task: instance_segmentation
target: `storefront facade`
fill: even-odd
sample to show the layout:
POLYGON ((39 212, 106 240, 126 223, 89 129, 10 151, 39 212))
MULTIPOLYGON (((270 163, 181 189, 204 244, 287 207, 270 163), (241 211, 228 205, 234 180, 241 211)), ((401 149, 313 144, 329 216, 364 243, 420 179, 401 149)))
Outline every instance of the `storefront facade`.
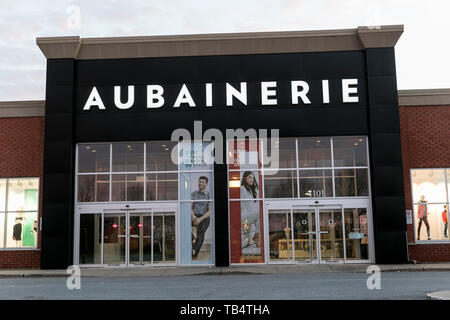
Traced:
MULTIPOLYGON (((412 106, 400 107, 396 85, 394 46, 404 30, 402 26, 388 26, 375 29, 365 28, 325 31, 126 38, 81 39, 77 37, 41 38, 36 41, 47 58, 47 83, 45 107, 45 137, 41 174, 23 175, 40 178, 39 207, 39 240, 33 252, 39 252, 40 268, 64 268, 72 264, 83 266, 221 266, 255 264, 338 263, 407 263, 415 255, 413 228, 406 222, 405 209, 411 208, 407 171, 424 166, 412 166, 408 159, 405 136, 411 135, 404 125, 412 106), (264 140, 264 129, 269 139, 264 140)), ((18 175, 1 173, 0 178, 11 179, 18 175)), ((35 196, 32 191, 26 191, 28 199, 35 196)), ((3 252, 15 252, 11 247, 3 252)), ((439 168, 449 168, 441 163, 439 168)))

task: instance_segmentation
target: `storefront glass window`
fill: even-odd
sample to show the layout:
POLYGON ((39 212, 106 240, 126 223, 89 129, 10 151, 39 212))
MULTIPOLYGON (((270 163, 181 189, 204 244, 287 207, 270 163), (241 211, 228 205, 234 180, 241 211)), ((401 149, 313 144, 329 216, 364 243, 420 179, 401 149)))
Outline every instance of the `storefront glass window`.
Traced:
POLYGON ((39 187, 39 178, 15 178, 13 179, 0 179, 0 248, 30 248, 37 247, 38 219, 39 187))
POLYGON ((78 180, 78 202, 102 202, 109 201, 110 175, 79 175, 78 180))
POLYGON ((111 201, 144 201, 144 176, 142 175, 130 174, 126 175, 118 174, 114 174, 112 177, 112 197, 111 201))
MULTIPOLYGON (((263 200, 347 197, 369 197, 368 176, 367 139, 363 137, 303 137, 301 138, 281 138, 277 140, 231 140, 227 142, 228 168, 228 180, 231 263, 255 263, 264 261, 263 216, 263 200), (279 155, 278 161, 272 157, 279 155)), ((282 214, 275 213, 269 220, 269 231, 270 259, 280 260, 293 258, 292 248, 287 245, 291 238, 286 235, 284 240, 280 240, 284 229, 290 226, 281 227, 282 214), (280 250, 280 245, 283 241, 287 243, 280 250)), ((340 239, 339 245, 323 236, 323 243, 328 243, 331 248, 339 248, 330 258, 343 259, 344 245, 342 228, 344 223, 341 217, 335 221, 341 227, 333 229, 335 233, 333 238, 340 239)), ((296 233, 298 250, 302 250, 302 236, 296 233)), ((361 255, 364 261, 364 255, 355 253, 355 259, 361 255)))
POLYGON ((357 208, 353 209, 344 208, 345 229, 346 251, 346 260, 368 260, 368 232, 367 211, 365 208, 359 209, 357 208))
POLYGON ((194 142, 192 143, 181 143, 180 148, 180 181, 179 185, 180 211, 180 226, 181 248, 180 255, 182 264, 214 264, 214 200, 213 153, 213 143, 209 142, 194 142))
POLYGON ((256 199, 243 199, 240 201, 230 201, 230 235, 231 263, 262 263, 264 259, 263 222, 263 201, 256 199))
POLYGON ((144 171, 144 143, 112 143, 112 171, 117 172, 140 172, 144 171))
MULTIPOLYGON (((274 141, 274 143, 271 143, 271 140, 268 140, 267 144, 263 147, 268 150, 265 152, 268 157, 272 157, 272 159, 277 158, 273 156, 278 152, 278 168, 296 168, 296 139, 281 139, 278 141, 274 141)), ((268 163, 270 164, 265 163, 265 168, 273 167, 274 163, 268 163)))
POLYGON ((331 139, 324 137, 320 137, 316 138, 298 138, 298 146, 299 168, 308 168, 327 167, 331 167, 331 139))
POLYGON ((364 166, 368 166, 367 159, 367 152, 366 139, 363 137, 340 137, 336 138, 333 138, 333 144, 334 166, 337 167, 345 167, 364 166))
POLYGON ((335 172, 335 187, 336 197, 362 196, 368 196, 368 169, 336 169, 335 172))
POLYGON ((323 197, 332 197, 333 195, 332 175, 332 171, 327 169, 323 169, 319 170, 299 170, 300 182, 300 198, 323 197))
POLYGON ((178 173, 155 173, 153 174, 147 174, 147 179, 146 192, 147 194, 146 199, 149 201, 174 200, 178 199, 178 173))
POLYGON ((78 172, 83 173, 108 172, 110 171, 110 144, 86 144, 78 147, 78 172))
POLYGON ((265 198, 290 198, 297 197, 297 171, 291 170, 281 170, 275 171, 265 170, 264 182, 265 198))
MULTIPOLYGON (((178 143, 167 141, 155 141, 144 143, 82 144, 78 145, 78 156, 79 170, 77 179, 78 202, 140 201, 178 200, 178 143), (111 151, 112 157, 108 157, 111 151)), ((208 169, 213 168, 208 164, 208 169)))
POLYGON ((178 163, 173 161, 172 156, 177 159, 178 149, 178 143, 174 142, 166 141, 160 142, 147 142, 146 147, 146 171, 178 171, 178 163))
POLYGON ((449 240, 448 221, 449 196, 448 191, 448 175, 449 169, 411 169, 412 191, 414 207, 413 207, 415 219, 416 240, 449 240))

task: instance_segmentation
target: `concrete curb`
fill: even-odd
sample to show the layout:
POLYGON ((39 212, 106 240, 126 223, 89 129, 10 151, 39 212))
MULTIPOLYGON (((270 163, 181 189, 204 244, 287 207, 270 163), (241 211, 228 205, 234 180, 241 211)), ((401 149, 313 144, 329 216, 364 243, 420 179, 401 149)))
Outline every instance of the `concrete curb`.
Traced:
MULTIPOLYGON (((274 274, 301 274, 334 273, 365 273, 369 264, 332 264, 314 265, 308 264, 306 265, 275 265, 253 266, 209 267, 148 267, 126 268, 81 268, 81 273, 83 277, 141 277, 164 276, 176 276, 199 275, 211 276, 226 275, 251 275, 274 274)), ((66 270, 26 270, 21 269, 17 270, 0 270, 0 278, 19 278, 42 277, 67 277, 66 270)), ((450 264, 444 264, 414 265, 379 265, 381 272, 413 272, 450 271, 450 264)))
POLYGON ((427 293, 427 298, 433 300, 450 300, 450 291, 437 291, 435 292, 427 293))

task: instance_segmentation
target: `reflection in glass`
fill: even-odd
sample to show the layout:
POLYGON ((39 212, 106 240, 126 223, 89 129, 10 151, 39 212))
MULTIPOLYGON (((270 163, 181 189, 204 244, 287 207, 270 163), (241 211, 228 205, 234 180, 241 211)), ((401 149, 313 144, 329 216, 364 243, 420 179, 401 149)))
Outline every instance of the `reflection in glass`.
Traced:
POLYGON ((156 142, 148 142, 146 146, 146 171, 178 171, 178 164, 173 162, 171 157, 172 153, 178 154, 178 143, 169 141, 160 141, 156 142))
POLYGON ((6 243, 6 247, 11 248, 33 247, 37 247, 37 237, 38 225, 37 212, 28 212, 21 211, 17 212, 7 212, 7 233, 6 235, 7 239, 6 243))
POLYGON ((362 137, 344 137, 340 138, 333 138, 333 144, 334 166, 337 167, 360 166, 368 166, 367 157, 366 138, 362 137))
POLYGON ((114 174, 112 177, 112 201, 144 201, 144 176, 142 175, 131 174, 127 175, 118 174, 114 174))
POLYGON ((39 178, 33 178, 29 179, 25 178, 23 179, 9 179, 8 188, 8 211, 31 211, 38 210, 39 194, 39 178))
POLYGON ((137 172, 144 171, 144 143, 112 143, 112 171, 117 172, 137 172))
POLYGON ((176 241, 175 236, 175 217, 174 213, 166 213, 162 214, 155 214, 153 218, 153 261, 156 263, 175 263, 175 253, 176 255, 175 246, 176 241))
POLYGON ((351 260, 368 260, 368 231, 367 214, 367 210, 364 208, 356 209, 358 208, 350 209, 345 208, 344 211, 345 223, 346 255, 346 259, 351 260))
POLYGON ((265 164, 265 168, 277 169, 280 168, 296 168, 296 139, 286 138, 281 138, 277 141, 273 141, 273 142, 269 139, 264 147, 268 150, 264 153, 271 158, 272 162, 268 164, 265 164), (274 161, 276 158, 276 151, 278 154, 278 166, 274 161))
POLYGON ((297 171, 289 170, 279 170, 276 174, 270 175, 271 171, 265 171, 264 182, 264 189, 266 198, 288 198, 297 197, 297 171))
POLYGON ((104 264, 124 264, 125 260, 126 226, 125 215, 104 215, 104 247, 103 251, 104 259, 104 264))
POLYGON ((101 214, 81 214, 80 217, 79 260, 80 264, 101 264, 101 239, 102 235, 101 214))
POLYGON ((299 168, 329 167, 331 167, 331 149, 330 138, 321 137, 319 138, 299 138, 298 141, 299 165, 299 168))
POLYGON ((300 182, 300 197, 304 198, 307 197, 333 197, 332 180, 332 175, 331 170, 322 169, 320 170, 299 170, 300 182))
POLYGON ((110 172, 110 144, 80 144, 78 147, 78 172, 81 173, 110 172))
POLYGON ((296 261, 308 261, 317 260, 316 233, 315 213, 314 209, 312 210, 299 210, 293 210, 293 217, 294 239, 294 256, 296 261))
POLYGON ((78 175, 78 202, 100 202, 109 201, 109 187, 110 181, 109 182, 110 175, 78 175))
POLYGON ((418 203, 422 195, 429 202, 438 203, 442 203, 447 201, 446 189, 445 182, 445 169, 412 169, 411 172, 412 179, 413 199, 413 203, 418 203))
POLYGON ((162 200, 178 200, 178 173, 158 173, 156 174, 147 174, 146 199, 147 201, 162 200))
POLYGON ((343 233, 342 224, 342 213, 340 209, 338 210, 325 209, 319 211, 320 231, 321 259, 324 260, 340 260, 344 259, 343 233))
POLYGON ((353 196, 368 196, 368 169, 335 169, 335 193, 336 197, 353 196))
POLYGON ((291 227, 290 210, 270 210, 268 215, 269 221, 269 240, 270 260, 274 261, 279 260, 287 260, 292 259, 293 255, 291 236, 291 227))

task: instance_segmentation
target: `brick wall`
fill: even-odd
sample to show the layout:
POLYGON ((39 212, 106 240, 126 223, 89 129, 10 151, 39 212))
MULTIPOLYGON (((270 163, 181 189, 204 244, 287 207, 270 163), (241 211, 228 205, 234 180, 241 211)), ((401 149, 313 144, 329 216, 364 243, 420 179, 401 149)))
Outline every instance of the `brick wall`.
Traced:
MULTIPOLYGON (((450 106, 400 106, 400 122, 404 176, 405 198, 406 210, 413 210, 411 191, 410 174, 410 168, 441 168, 450 167, 450 106)), ((407 225, 410 258, 419 262, 450 262, 450 244, 415 244, 414 233, 414 225, 407 225)))
MULTIPOLYGON (((38 220, 40 222, 42 203, 42 182, 44 143, 44 117, 28 117, 26 118, 0 118, 0 178, 35 177, 40 177, 40 193, 38 220)), ((38 250, 18 250, 0 249, 0 268, 39 268, 40 264, 40 233, 38 233, 38 250)))

